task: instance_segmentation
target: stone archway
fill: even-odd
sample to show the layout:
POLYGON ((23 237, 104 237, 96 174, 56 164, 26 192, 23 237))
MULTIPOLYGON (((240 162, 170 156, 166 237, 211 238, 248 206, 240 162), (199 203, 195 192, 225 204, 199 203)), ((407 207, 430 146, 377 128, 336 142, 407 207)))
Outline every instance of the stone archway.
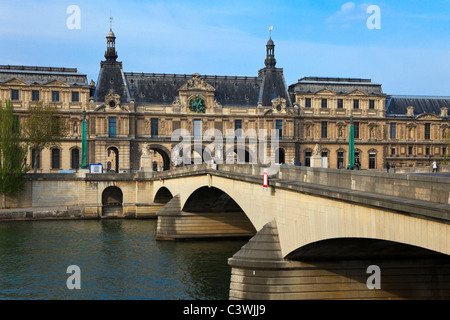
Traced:
POLYGON ((164 171, 166 170, 170 170, 171 168, 171 152, 165 147, 161 145, 157 144, 149 144, 148 147, 148 149, 159 154, 162 158, 163 163, 162 167, 164 171))
POLYGON ((114 146, 111 146, 107 148, 106 168, 108 172, 113 172, 118 173, 119 171, 119 152, 118 148, 114 146))
POLYGON ((103 191, 102 196, 102 217, 111 216, 123 216, 123 195, 122 191, 119 187, 113 186, 109 186, 103 191))

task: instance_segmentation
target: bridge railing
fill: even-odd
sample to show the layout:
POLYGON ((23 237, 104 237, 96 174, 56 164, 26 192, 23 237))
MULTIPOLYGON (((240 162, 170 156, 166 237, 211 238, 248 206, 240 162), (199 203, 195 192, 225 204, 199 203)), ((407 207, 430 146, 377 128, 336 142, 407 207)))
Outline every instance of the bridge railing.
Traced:
MULTIPOLYGON (((277 170, 272 172, 276 174, 274 177, 279 180, 294 181, 304 183, 320 185, 342 189, 352 190, 398 197, 419 200, 428 201, 445 204, 450 204, 450 179, 447 177, 415 175, 409 174, 397 174, 374 171, 363 171, 316 168, 280 165, 277 170)), ((254 164, 250 164, 232 165, 222 164, 218 166, 218 170, 223 171, 256 176, 262 176, 263 170, 269 166, 254 164)))

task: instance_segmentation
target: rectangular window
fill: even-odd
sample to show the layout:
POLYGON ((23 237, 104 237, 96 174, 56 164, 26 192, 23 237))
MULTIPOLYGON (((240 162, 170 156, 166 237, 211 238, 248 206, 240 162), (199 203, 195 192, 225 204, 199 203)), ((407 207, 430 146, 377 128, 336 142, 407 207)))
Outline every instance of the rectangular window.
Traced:
POLYGON ((39 90, 32 90, 32 101, 39 101, 40 99, 40 94, 39 90))
POLYGON ((369 153, 369 169, 375 169, 376 167, 376 154, 374 153, 369 153))
POLYGON ((426 147, 426 154, 427 156, 430 155, 430 147, 426 147))
POLYGON ((111 137, 116 137, 117 131, 117 118, 115 117, 109 117, 108 126, 108 136, 111 137))
POLYGON ((194 119, 193 122, 193 126, 194 130, 193 133, 194 139, 201 139, 202 135, 202 123, 201 119, 194 119))
POLYGON ((425 139, 431 139, 431 124, 429 123, 425 123, 425 139))
POLYGON ((158 118, 151 118, 151 138, 158 138, 159 133, 158 122, 158 118))
POLYGON ((31 164, 31 168, 35 168, 39 169, 40 167, 40 152, 35 149, 32 149, 31 164))
POLYGON ((60 167, 60 150, 55 148, 51 150, 51 163, 52 169, 59 169, 60 167))
POLYGON ((355 99, 354 101, 353 99, 353 108, 355 109, 359 109, 359 100, 355 99))
POLYGON ((337 102, 337 107, 338 109, 342 109, 343 107, 343 99, 338 99, 337 102))
POLYGON ((413 148, 414 147, 410 146, 408 148, 408 153, 409 155, 413 155, 413 148))
POLYGON ((442 152, 443 155, 446 155, 447 152, 446 147, 443 147, 442 152))
POLYGON ((13 121, 12 132, 15 133, 19 133, 20 127, 20 117, 17 115, 13 115, 13 121))
POLYGON ((391 147, 391 155, 395 155, 396 154, 396 150, 395 147, 391 147))
POLYGON ((321 124, 321 137, 323 138, 327 138, 327 122, 325 121, 324 120, 321 124))
POLYGON ((354 137, 355 139, 359 139, 360 137, 360 123, 358 122, 354 122, 354 137))
POLYGON ((396 139, 396 123, 390 123, 390 139, 396 139))
POLYGON ((79 159, 80 161, 79 153, 79 149, 75 148, 71 150, 71 168, 74 169, 78 169, 80 163, 79 159))
POLYGON ((240 138, 242 135, 242 120, 235 120, 235 138, 240 138))
POLYGON ((305 101, 305 106, 306 108, 310 108, 311 106, 311 98, 306 98, 305 101))
POLYGON ((327 108, 327 99, 322 99, 321 107, 323 108, 327 108))
POLYGON ((338 169, 340 169, 344 167, 344 152, 342 151, 338 151, 337 155, 337 159, 338 163, 337 165, 338 169))
POLYGON ((282 139, 282 129, 283 125, 282 124, 282 120, 276 120, 276 129, 278 132, 279 139, 282 139))
POLYGON ((375 100, 369 100, 369 109, 375 109, 375 100))
POLYGON ((72 92, 72 102, 79 102, 79 92, 72 92))
POLYGON ((52 91, 52 102, 59 102, 60 98, 59 95, 59 91, 52 91))
POLYGON ((12 89, 11 92, 11 100, 19 100, 19 90, 15 89, 12 89))
POLYGON ((306 167, 310 167, 310 160, 312 153, 311 151, 306 151, 305 154, 305 165, 306 167))

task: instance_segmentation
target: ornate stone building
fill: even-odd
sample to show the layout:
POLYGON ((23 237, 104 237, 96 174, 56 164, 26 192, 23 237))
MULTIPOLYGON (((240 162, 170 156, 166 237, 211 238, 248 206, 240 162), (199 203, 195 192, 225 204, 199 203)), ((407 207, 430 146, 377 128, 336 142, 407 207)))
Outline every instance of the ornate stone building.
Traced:
POLYGON ((69 134, 63 141, 60 146, 40 151, 34 150, 29 150, 28 158, 31 164, 34 152, 39 152, 37 167, 47 172, 57 172, 62 169, 77 169, 80 163, 81 151, 82 110, 87 107, 91 93, 91 87, 87 82, 87 75, 78 73, 76 68, 67 68, 37 67, 21 66, 0 66, 0 101, 8 99, 12 101, 17 116, 23 121, 27 115, 28 108, 36 103, 53 104, 57 106, 63 117, 67 119, 70 130, 69 134))
MULTIPOLYGON (((17 117, 26 118, 28 107, 38 102, 56 104, 70 126, 70 132, 59 147, 41 151, 38 166, 42 172, 57 172, 63 169, 77 169, 80 162, 81 144, 82 110, 86 109, 88 163, 102 163, 105 170, 120 172, 141 169, 141 158, 143 154, 150 156, 150 170, 165 170, 175 166, 172 152, 181 139, 173 139, 172 133, 185 129, 189 137, 189 150, 192 162, 209 160, 220 155, 223 161, 256 162, 261 160, 256 148, 246 134, 253 132, 259 135, 259 129, 268 132, 268 155, 274 162, 310 166, 313 149, 317 149, 322 159, 321 167, 344 168, 348 165, 348 148, 350 116, 353 115, 355 134, 355 155, 362 169, 381 169, 388 162, 397 166, 429 165, 432 159, 442 161, 447 150, 445 138, 449 131, 448 108, 450 104, 450 97, 413 97, 391 96, 384 93, 381 86, 367 79, 306 77, 287 87, 282 68, 277 68, 272 38, 267 43, 265 65, 256 76, 226 76, 191 74, 161 74, 124 71, 115 48, 115 36, 111 29, 106 38, 107 44, 105 60, 101 61, 97 82, 88 84, 86 75, 78 73, 76 69, 15 66, 0 66, 0 100, 12 99, 17 117), (218 133, 223 134, 223 143, 211 156, 203 151, 215 140, 218 133), (279 146, 272 155, 270 148, 270 136, 273 130, 279 134, 279 146), (237 146, 244 141, 245 153, 237 153, 237 146)), ((28 159, 36 151, 30 150, 28 159)))
MULTIPOLYGON (((89 122, 89 161, 103 163, 106 167, 118 170, 138 170, 143 146, 153 153, 159 154, 156 167, 167 169, 173 167, 171 151, 179 142, 172 138, 172 133, 178 129, 186 130, 192 140, 192 161, 199 159, 205 161, 210 159, 204 153, 205 147, 212 142, 202 141, 200 148, 194 149, 194 140, 208 137, 208 129, 215 129, 223 135, 222 158, 224 162, 230 155, 238 159, 237 144, 240 138, 234 131, 241 128, 244 134, 253 129, 257 133, 261 129, 277 129, 281 137, 276 159, 280 163, 295 157, 297 141, 295 134, 295 116, 298 110, 293 108, 281 68, 276 68, 273 40, 269 40, 266 47, 267 55, 264 68, 258 71, 258 77, 204 75, 137 73, 123 71, 122 62, 117 61, 114 32, 110 31, 107 36, 106 60, 101 62, 98 80, 93 89, 94 93, 87 110, 89 122), (232 131, 233 146, 224 144, 229 135, 228 130, 232 131)), ((246 152, 239 161, 257 162, 257 153, 244 136, 246 152)))

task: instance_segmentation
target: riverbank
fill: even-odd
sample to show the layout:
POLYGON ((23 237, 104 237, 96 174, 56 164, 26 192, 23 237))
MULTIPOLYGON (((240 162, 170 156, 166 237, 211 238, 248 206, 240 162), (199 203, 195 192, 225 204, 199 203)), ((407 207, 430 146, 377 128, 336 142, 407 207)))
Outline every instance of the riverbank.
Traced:
POLYGON ((20 208, 0 209, 0 222, 5 221, 13 221, 36 220, 41 220, 64 219, 84 219, 84 207, 64 207, 42 207, 34 208, 30 207, 26 208, 20 208))
POLYGON ((84 206, 78 206, 66 207, 61 206, 59 207, 39 207, 35 208, 31 207, 23 208, 18 208, 0 209, 0 222, 11 221, 41 220, 58 220, 95 219, 107 219, 116 218, 123 219, 127 218, 146 219, 155 219, 157 215, 153 214, 137 213, 133 216, 117 215, 97 216, 99 217, 87 216, 84 214, 85 210, 84 206))

